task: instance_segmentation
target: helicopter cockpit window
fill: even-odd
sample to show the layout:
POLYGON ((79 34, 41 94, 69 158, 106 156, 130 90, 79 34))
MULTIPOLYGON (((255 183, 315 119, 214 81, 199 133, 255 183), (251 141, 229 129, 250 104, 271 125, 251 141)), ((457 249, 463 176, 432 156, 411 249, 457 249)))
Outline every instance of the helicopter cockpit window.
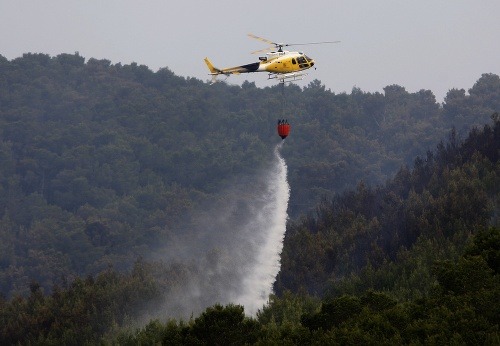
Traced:
POLYGON ((307 62, 304 56, 299 56, 297 59, 297 60, 299 64, 303 64, 307 62))
POLYGON ((309 67, 309 65, 305 57, 305 56, 302 55, 302 56, 297 57, 297 62, 299 63, 299 67, 301 68, 305 68, 309 67))
POLYGON ((295 58, 292 58, 292 64, 294 64, 294 65, 298 63, 296 61, 295 58))
POLYGON ((305 55, 304 56, 309 63, 312 59, 305 55))

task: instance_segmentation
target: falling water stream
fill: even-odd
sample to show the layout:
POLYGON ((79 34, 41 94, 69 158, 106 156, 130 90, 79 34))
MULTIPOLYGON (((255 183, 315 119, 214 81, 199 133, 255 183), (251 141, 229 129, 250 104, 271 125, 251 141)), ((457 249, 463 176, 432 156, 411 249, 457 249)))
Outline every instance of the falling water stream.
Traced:
POLYGON ((276 277, 280 269, 280 256, 283 245, 283 240, 286 230, 287 212, 290 190, 287 178, 287 165, 280 153, 283 141, 274 149, 275 162, 269 173, 267 189, 263 192, 265 201, 252 223, 261 228, 261 232, 255 233, 258 236, 255 256, 251 265, 248 271, 248 275, 243 278, 242 292, 235 298, 235 302, 243 305, 247 314, 253 315, 266 304, 276 277))
POLYGON ((193 213, 191 227, 192 231, 181 232, 178 238, 173 238, 157 257, 166 262, 180 263, 175 271, 175 285, 164 295, 164 302, 151 309, 145 318, 164 316, 186 319, 215 304, 235 304, 244 305, 246 315, 255 316, 259 309, 263 308, 272 292, 274 282, 280 269, 280 259, 287 222, 287 210, 290 190, 287 178, 287 166, 280 152, 283 145, 283 141, 274 148, 274 155, 267 169, 253 176, 240 177, 217 196, 211 199, 209 204, 201 207, 193 213))

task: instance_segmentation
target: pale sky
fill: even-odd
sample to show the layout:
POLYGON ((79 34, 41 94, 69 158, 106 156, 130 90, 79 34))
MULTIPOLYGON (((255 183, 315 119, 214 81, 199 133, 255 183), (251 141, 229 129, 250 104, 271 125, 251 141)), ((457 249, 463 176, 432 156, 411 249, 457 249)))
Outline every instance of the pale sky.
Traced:
MULTIPOLYGON (((217 67, 227 67, 256 62, 259 57, 249 53, 268 46, 247 37, 248 32, 277 42, 294 43, 341 40, 338 44, 290 47, 304 52, 316 60, 316 70, 311 69, 309 75, 299 85, 304 86, 316 78, 334 93, 350 92, 354 86, 366 92, 382 92, 386 85, 398 84, 410 92, 426 89, 433 91, 440 103, 450 88, 462 88, 468 91, 484 72, 500 75, 500 0, 422 0, 418 1, 390 0, 243 1, 229 0, 134 1, 130 0, 0 0, 0 54, 11 60, 27 52, 54 55, 79 52, 85 58, 107 59, 114 63, 128 64, 132 62, 147 66, 154 71, 166 66, 179 76, 209 80, 208 71, 203 61, 204 56, 209 56, 217 67)), ((254 81, 260 88, 273 85, 264 72, 251 75, 230 76, 227 82, 240 85, 244 80, 254 81)))

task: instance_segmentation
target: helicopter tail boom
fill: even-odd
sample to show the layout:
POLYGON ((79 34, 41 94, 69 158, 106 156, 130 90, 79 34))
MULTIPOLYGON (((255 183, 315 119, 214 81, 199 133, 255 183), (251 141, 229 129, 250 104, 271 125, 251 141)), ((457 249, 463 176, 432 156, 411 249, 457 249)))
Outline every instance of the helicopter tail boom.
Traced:
POLYGON ((255 72, 261 72, 266 71, 265 68, 261 68, 261 63, 259 62, 239 66, 220 69, 215 67, 209 59, 205 58, 204 60, 207 66, 210 71, 210 75, 212 76, 212 83, 215 82, 218 75, 224 75, 229 76, 233 74, 237 74, 255 72))

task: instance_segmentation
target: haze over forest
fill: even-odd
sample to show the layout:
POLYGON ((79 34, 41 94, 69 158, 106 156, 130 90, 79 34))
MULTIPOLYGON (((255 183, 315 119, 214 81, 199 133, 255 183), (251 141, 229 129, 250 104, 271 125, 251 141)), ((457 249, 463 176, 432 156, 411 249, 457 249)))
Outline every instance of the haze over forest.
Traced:
POLYGON ((387 85, 382 93, 353 88, 350 93, 334 93, 316 79, 304 87, 286 85, 283 101, 280 86, 261 88, 249 82, 236 86, 177 76, 166 67, 154 73, 147 66, 114 64, 107 60, 87 59, 77 54, 29 54, 10 60, 0 56, 0 321, 1 343, 84 342, 168 342, 175 339, 178 343, 209 342, 219 335, 225 342, 252 343, 290 340, 293 344, 330 339, 343 344, 383 340, 389 343, 425 342, 454 339, 458 342, 479 343, 498 341, 499 220, 500 76, 485 72, 469 90, 450 89, 442 103, 438 103, 431 89, 408 93, 402 85, 387 85), (281 258, 281 268, 268 303, 252 316, 244 315, 243 308, 231 300, 246 282, 237 258, 253 259, 255 247, 239 226, 255 217, 255 204, 272 180, 276 146, 281 140, 276 133, 276 119, 286 117, 292 125, 291 135, 284 141, 280 152, 287 165, 290 190, 287 227, 281 258), (218 333, 210 323, 211 317, 222 321, 218 333), (224 323, 239 326, 230 334, 224 323))

